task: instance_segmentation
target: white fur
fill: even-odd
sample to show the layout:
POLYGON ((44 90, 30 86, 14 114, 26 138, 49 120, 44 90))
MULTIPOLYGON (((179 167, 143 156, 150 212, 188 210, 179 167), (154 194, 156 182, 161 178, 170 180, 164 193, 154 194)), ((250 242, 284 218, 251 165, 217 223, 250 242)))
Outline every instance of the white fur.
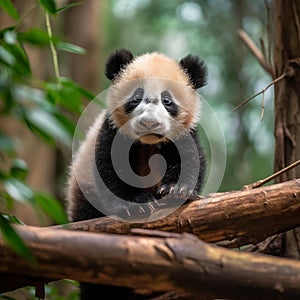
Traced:
POLYGON ((96 140, 102 125, 103 124, 106 111, 105 111, 100 115, 98 116, 91 127, 90 127, 84 140, 75 154, 73 160, 70 170, 70 175, 68 185, 67 196, 69 207, 69 211, 72 212, 72 205, 77 205, 73 198, 77 195, 74 195, 75 186, 79 183, 81 190, 84 184, 84 192, 93 191, 95 186, 94 182, 93 167, 95 152, 94 152, 96 140))

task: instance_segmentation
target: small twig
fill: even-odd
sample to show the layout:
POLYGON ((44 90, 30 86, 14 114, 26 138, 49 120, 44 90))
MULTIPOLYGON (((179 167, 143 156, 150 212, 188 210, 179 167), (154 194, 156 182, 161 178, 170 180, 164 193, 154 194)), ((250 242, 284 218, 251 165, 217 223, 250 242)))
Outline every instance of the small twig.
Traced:
POLYGON ((244 30, 241 29, 237 31, 240 37, 248 48, 257 59, 261 66, 273 77, 273 70, 271 66, 269 65, 264 56, 260 50, 252 40, 247 34, 244 30))
POLYGON ((246 99, 243 101, 237 106, 232 110, 235 111, 236 111, 251 100, 261 94, 265 93, 267 89, 278 82, 283 79, 288 75, 287 73, 283 73, 283 74, 279 76, 279 77, 274 80, 263 89, 259 92, 246 99))
POLYGON ((262 104, 261 117, 261 121, 263 121, 265 107, 264 103, 265 93, 262 93, 262 104))
POLYGON ((270 181, 292 169, 300 165, 300 160, 297 161, 279 171, 264 179, 258 181, 249 185, 244 186, 242 189, 243 190, 248 190, 260 187, 270 181))
POLYGON ((265 8, 266 6, 267 16, 267 26, 268 44, 268 51, 267 60, 270 65, 271 63, 271 47, 272 43, 271 24, 271 17, 270 8, 269 4, 267 0, 264 0, 265 8))
POLYGON ((22 15, 18 22, 16 26, 15 31, 20 28, 25 20, 26 19, 29 17, 32 12, 36 9, 37 5, 37 3, 34 3, 34 4, 30 6, 28 10, 22 15))
POLYGON ((60 76, 58 60, 57 52, 54 46, 53 39, 52 29, 51 27, 50 18, 48 12, 45 12, 46 22, 46 26, 50 42, 50 47, 52 55, 53 61, 54 70, 56 79, 58 84, 60 84, 60 76))
POLYGON ((261 37, 260 39, 260 45, 262 50, 261 50, 263 55, 265 56, 263 57, 267 57, 267 54, 265 44, 263 39, 261 37))

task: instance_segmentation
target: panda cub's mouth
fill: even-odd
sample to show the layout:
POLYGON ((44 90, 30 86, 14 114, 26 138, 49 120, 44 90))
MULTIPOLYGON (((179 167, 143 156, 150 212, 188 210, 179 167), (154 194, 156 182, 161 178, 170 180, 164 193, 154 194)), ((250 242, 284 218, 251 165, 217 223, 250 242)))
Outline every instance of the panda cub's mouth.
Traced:
POLYGON ((155 133, 151 134, 158 138, 163 138, 164 136, 165 135, 155 133))
POLYGON ((164 135, 163 134, 153 133, 148 133, 141 135, 144 137, 155 137, 160 139, 164 137, 164 135))
POLYGON ((164 141, 165 137, 163 134, 153 133, 145 133, 141 135, 139 135, 138 140, 143 143, 146 144, 156 144, 161 142, 164 141))

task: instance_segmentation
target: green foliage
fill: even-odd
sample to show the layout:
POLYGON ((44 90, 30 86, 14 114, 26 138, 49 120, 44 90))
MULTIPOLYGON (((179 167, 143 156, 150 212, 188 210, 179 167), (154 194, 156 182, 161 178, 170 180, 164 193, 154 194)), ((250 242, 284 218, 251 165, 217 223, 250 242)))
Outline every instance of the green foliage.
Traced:
POLYGON ((46 9, 49 13, 54 14, 56 13, 56 4, 54 0, 40 0, 41 5, 46 9))
POLYGON ((35 257, 32 254, 29 249, 22 240, 11 225, 11 223, 21 224, 21 222, 14 217, 8 215, 2 214, 0 214, 0 228, 3 239, 9 244, 16 253, 22 256, 32 263, 35 263, 36 261, 35 257))
POLYGON ((0 6, 13 18, 17 20, 19 19, 19 15, 16 9, 13 4, 10 0, 0 0, 0 6))
MULTIPOLYGON (((54 78, 44 81, 36 80, 32 74, 30 61, 26 50, 28 45, 40 48, 50 47, 50 43, 58 50, 82 55, 86 53, 83 48, 64 41, 41 28, 31 28, 22 30, 19 14, 13 3, 9 0, 0 0, 0 5, 7 14, 17 21, 15 25, 0 29, 0 120, 4 117, 14 119, 28 127, 34 133, 40 137, 48 144, 55 147, 70 147, 75 126, 70 116, 81 113, 83 108, 82 99, 93 99, 94 95, 70 79, 64 77, 54 78)), ((16 201, 29 203, 37 213, 43 212, 51 218, 57 224, 67 223, 67 218, 61 202, 53 196, 33 188, 26 183, 27 177, 30 172, 25 161, 18 157, 18 149, 20 141, 0 130, 0 204, 5 205, 7 209, 12 209, 16 201)), ((35 259, 14 228, 13 224, 23 224, 17 218, 11 215, 0 213, 0 230, 4 239, 16 253, 24 257, 31 262, 35 262, 35 259)), ((63 11, 79 3, 74 3, 58 9, 54 0, 41 0, 36 4, 42 6, 46 13, 54 15, 63 11)))

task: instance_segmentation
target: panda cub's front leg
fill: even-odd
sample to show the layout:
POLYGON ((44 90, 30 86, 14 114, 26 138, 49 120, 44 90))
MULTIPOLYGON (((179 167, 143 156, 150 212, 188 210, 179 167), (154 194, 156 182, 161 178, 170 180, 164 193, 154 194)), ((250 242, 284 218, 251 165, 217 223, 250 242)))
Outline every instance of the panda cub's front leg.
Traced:
POLYGON ((164 152, 166 153, 165 156, 168 161, 168 168, 162 181, 162 185, 158 189, 157 194, 159 198, 161 198, 170 203, 174 203, 175 200, 184 201, 188 200, 192 201, 198 198, 204 179, 206 164, 203 150, 197 134, 195 130, 191 130, 190 133, 192 140, 187 136, 182 137, 178 142, 180 146, 180 154, 177 148, 171 143, 165 146, 164 152), (193 145, 191 148, 191 140, 193 145))
POLYGON ((128 184, 121 180, 110 162, 102 163, 101 166, 98 170, 101 177, 105 186, 100 186, 99 193, 99 198, 102 203, 101 206, 105 208, 105 215, 113 215, 120 218, 124 219, 128 219, 143 218, 148 216, 152 213, 158 208, 156 200, 153 194, 140 188, 135 187, 128 184))

